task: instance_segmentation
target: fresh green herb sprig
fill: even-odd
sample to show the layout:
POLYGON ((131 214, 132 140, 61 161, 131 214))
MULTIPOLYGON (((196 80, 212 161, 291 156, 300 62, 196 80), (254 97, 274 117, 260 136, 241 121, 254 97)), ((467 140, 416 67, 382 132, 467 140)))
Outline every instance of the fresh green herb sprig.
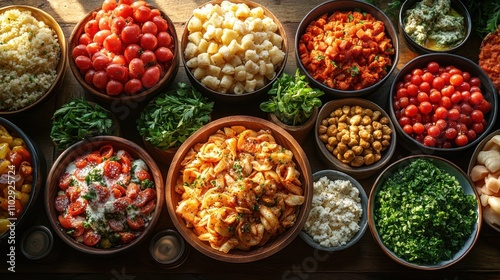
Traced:
POLYGON ((65 104, 55 111, 52 118, 52 124, 50 133, 50 137, 56 145, 58 149, 64 149, 77 142, 86 138, 98 135, 110 135, 114 133, 117 124, 113 122, 112 114, 107 110, 97 104, 91 104, 83 98, 74 98, 69 103, 65 104))
POLYGON ((178 83, 178 89, 165 92, 154 99, 145 107, 137 121, 137 128, 141 136, 147 141, 159 149, 166 150, 170 148, 179 146, 191 135, 201 127, 209 122, 214 103, 209 101, 199 92, 196 89, 188 87, 186 83, 178 83))
POLYGON ((299 125, 305 123, 312 114, 314 107, 321 107, 322 101, 318 98, 324 94, 324 92, 318 89, 311 88, 306 80, 306 76, 301 74, 298 68, 294 76, 289 75, 285 73, 273 83, 272 87, 268 93, 271 96, 269 100, 260 104, 260 109, 265 112, 274 113, 279 120, 288 125, 299 125))
POLYGON ((375 198, 374 218, 375 224, 383 243, 398 256, 410 262, 420 264, 435 264, 452 258, 455 253, 459 251, 472 232, 477 219, 476 208, 477 204, 474 196, 465 194, 456 178, 426 159, 417 159, 396 172, 384 182, 375 198))

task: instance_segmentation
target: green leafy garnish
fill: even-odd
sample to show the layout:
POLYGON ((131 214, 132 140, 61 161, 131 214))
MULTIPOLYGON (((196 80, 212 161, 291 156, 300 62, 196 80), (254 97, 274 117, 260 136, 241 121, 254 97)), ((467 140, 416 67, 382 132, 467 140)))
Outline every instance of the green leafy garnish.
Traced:
POLYGON ((474 195, 466 195, 456 178, 426 159, 417 159, 394 173, 384 182, 375 198, 374 217, 376 227, 383 243, 398 256, 407 261, 419 264, 435 264, 452 258, 462 247, 471 234, 477 219, 476 209, 477 203, 474 195))
POLYGON ((213 109, 214 103, 209 101, 193 88, 188 87, 185 83, 178 83, 178 88, 161 94, 149 103, 144 109, 137 121, 137 128, 141 136, 147 141, 157 148, 164 150, 174 147, 180 146, 187 138, 201 127, 210 121, 210 115, 213 109))
POLYGON ((312 114, 314 107, 321 107, 322 101, 318 98, 324 94, 324 92, 320 90, 311 88, 306 80, 306 77, 300 73, 299 69, 297 69, 295 75, 293 77, 285 73, 273 83, 272 87, 268 93, 271 97, 271 99, 260 104, 260 109, 265 112, 274 113, 279 120, 284 123, 290 125, 299 125, 305 123, 312 114))
POLYGON ((55 111, 52 120, 52 125, 50 133, 50 137, 56 145, 58 149, 64 149, 79 141, 92 136, 101 135, 109 135, 113 134, 116 125, 113 121, 111 113, 107 110, 97 104, 93 105, 89 104, 85 99, 79 99, 75 98, 55 111))

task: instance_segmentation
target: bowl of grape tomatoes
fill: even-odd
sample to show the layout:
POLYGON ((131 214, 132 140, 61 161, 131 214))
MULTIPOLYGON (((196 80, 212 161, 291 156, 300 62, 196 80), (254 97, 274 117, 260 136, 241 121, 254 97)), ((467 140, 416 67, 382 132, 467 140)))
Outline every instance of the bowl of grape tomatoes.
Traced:
POLYGON ((104 1, 102 6, 88 13, 75 27, 69 39, 68 58, 70 69, 81 86, 93 97, 97 100, 105 103, 120 102, 125 103, 146 101, 153 97, 166 87, 174 80, 178 70, 179 58, 178 38, 173 22, 165 13, 143 1, 128 0, 117 3, 113 1, 104 1))
POLYGON ((391 87, 389 99, 389 112, 403 146, 410 151, 417 151, 429 154, 443 155, 463 151, 476 146, 489 132, 493 127, 497 117, 498 97, 491 81, 485 73, 478 65, 466 58, 453 54, 442 53, 444 54, 427 54, 417 57, 406 64, 396 76, 391 87))
POLYGON ((87 254, 103 256, 115 256, 139 244, 152 233, 160 215, 164 199, 163 190, 163 178, 160 170, 151 156, 140 146, 126 139, 115 136, 96 136, 76 143, 59 155, 48 174, 44 199, 47 215, 51 225, 59 237, 68 245, 74 249, 87 254))

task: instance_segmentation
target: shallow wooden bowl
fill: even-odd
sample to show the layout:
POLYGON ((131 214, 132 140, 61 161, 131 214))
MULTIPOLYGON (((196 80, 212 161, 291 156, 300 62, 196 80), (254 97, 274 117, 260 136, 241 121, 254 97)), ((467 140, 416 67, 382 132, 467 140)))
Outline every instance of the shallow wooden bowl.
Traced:
POLYGON ((134 248, 151 235, 160 217, 164 199, 163 178, 161 171, 153 159, 143 148, 131 141, 117 136, 95 136, 81 141, 71 146, 59 155, 49 172, 47 178, 44 200, 48 219, 53 229, 59 237, 68 245, 76 250, 87 254, 106 257, 115 256, 134 248), (156 208, 154 211, 152 219, 139 236, 129 243, 118 247, 113 247, 106 249, 86 246, 85 244, 77 242, 73 237, 67 234, 58 221, 58 214, 54 206, 55 199, 60 189, 58 185, 60 176, 64 173, 67 165, 78 157, 89 153, 107 144, 111 144, 116 150, 122 149, 128 152, 133 159, 142 159, 146 164, 155 184, 156 194, 156 208))
MULTIPOLYGON (((117 104, 124 104, 134 108, 133 104, 139 104, 144 103, 158 94, 171 84, 175 78, 178 72, 180 51, 178 47, 178 39, 174 24, 167 14, 162 11, 161 12, 162 17, 168 22, 168 30, 173 39, 172 43, 174 46, 174 57, 169 67, 160 79, 157 84, 134 95, 126 95, 123 93, 116 96, 111 96, 98 90, 86 82, 84 77, 76 65, 74 58, 72 55, 72 51, 79 43, 79 39, 84 30, 85 25, 90 19, 94 18, 95 14, 101 9, 100 7, 88 13, 87 13, 83 19, 79 21, 73 30, 69 38, 68 45, 69 50, 67 54, 69 67, 74 76, 78 82, 91 97, 95 98, 96 101, 109 104, 113 104, 113 106, 117 106, 117 104)), ((155 8, 149 5, 147 7, 155 8)))
POLYGON ((56 33, 61 52, 60 53, 59 62, 56 69, 56 78, 45 94, 42 95, 38 100, 27 106, 16 110, 8 111, 0 111, 0 115, 15 115, 23 113, 42 104, 56 94, 63 82, 66 71, 67 49, 66 38, 61 27, 55 19, 48 13, 38 8, 24 5, 13 5, 0 8, 0 14, 8 10, 17 9, 21 11, 30 11, 32 16, 36 18, 36 19, 45 23, 56 33))
POLYGON ((292 136, 282 129, 269 121, 260 118, 248 116, 232 116, 214 120, 197 131, 182 144, 172 160, 167 176, 165 192, 167 209, 174 225, 186 241, 197 250, 205 255, 217 260, 233 263, 246 263, 266 258, 276 253, 286 247, 300 232, 307 218, 312 200, 312 192, 313 182, 311 169, 306 155, 301 147, 292 136), (176 183, 178 178, 181 174, 182 162, 186 155, 194 145, 206 142, 209 136, 213 134, 220 129, 234 125, 241 125, 257 131, 263 129, 270 130, 277 143, 281 144, 285 148, 293 152, 295 161, 297 165, 297 169, 301 174, 300 178, 302 183, 302 187, 304 191, 305 201, 301 206, 294 225, 276 237, 271 239, 263 247, 255 247, 248 251, 234 249, 226 253, 221 252, 213 248, 206 242, 201 241, 192 229, 186 227, 184 219, 179 215, 175 211, 181 198, 175 190, 176 183))
MULTIPOLYGON (((186 23, 181 40, 181 48, 182 52, 181 57, 184 68, 188 78, 191 83, 197 90, 210 97, 218 101, 229 103, 233 102, 237 102, 239 103, 257 99, 267 93, 271 89, 272 85, 276 80, 284 71, 288 56, 288 45, 285 30, 283 26, 275 15, 268 9, 266 7, 255 2, 244 0, 233 0, 232 3, 245 3, 250 9, 260 7, 264 10, 264 14, 275 22, 278 27, 277 33, 283 38, 283 42, 281 50, 285 53, 284 59, 280 66, 276 69, 274 78, 268 81, 265 86, 252 92, 242 93, 244 94, 225 93, 219 92, 211 89, 202 84, 193 74, 192 70, 186 66, 186 61, 184 51, 188 42, 189 31, 186 23)), ((200 7, 210 4, 214 5, 221 4, 224 0, 213 0, 199 6, 200 7)), ((187 21, 188 22, 192 19, 192 15, 187 21)))

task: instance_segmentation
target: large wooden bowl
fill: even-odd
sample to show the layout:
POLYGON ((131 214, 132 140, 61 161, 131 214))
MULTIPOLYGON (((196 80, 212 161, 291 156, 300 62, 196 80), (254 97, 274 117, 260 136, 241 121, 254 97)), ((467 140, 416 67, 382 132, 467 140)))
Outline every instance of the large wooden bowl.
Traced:
POLYGON ((51 168, 47 177, 44 200, 48 219, 53 229, 59 237, 68 245, 74 249, 81 252, 92 255, 109 257, 118 255, 135 247, 150 236, 159 220, 164 199, 164 191, 163 187, 164 181, 160 170, 153 159, 143 148, 131 141, 117 136, 95 136, 81 141, 71 146, 62 153, 58 157, 51 168), (104 249, 95 247, 90 247, 82 243, 78 242, 71 236, 63 228, 58 220, 58 214, 54 206, 56 196, 60 190, 59 185, 59 179, 66 169, 67 165, 78 157, 85 155, 107 144, 111 144, 116 151, 122 149, 129 153, 133 159, 141 159, 146 163, 155 185, 156 195, 156 206, 151 221, 146 226, 142 233, 131 242, 121 246, 104 249))
MULTIPOLYGON (((68 58, 69 68, 78 82, 90 96, 99 102, 116 105, 119 104, 124 104, 130 107, 134 104, 144 103, 158 94, 172 83, 178 72, 180 52, 178 46, 178 39, 174 24, 167 14, 160 10, 162 17, 168 22, 168 31, 172 38, 172 44, 174 47, 174 57, 172 60, 170 65, 158 82, 157 84, 134 95, 127 95, 123 93, 116 96, 111 96, 97 89, 85 81, 85 78, 77 67, 73 56, 72 55, 72 51, 79 43, 79 39, 82 33, 84 33, 85 24, 90 20, 95 17, 95 14, 101 9, 100 7, 86 14, 84 18, 79 21, 73 30, 69 38, 68 45, 69 50, 67 54, 68 58)), ((149 5, 147 6, 153 9, 153 7, 149 5)))
POLYGON ((226 262, 235 263, 245 263, 259 260, 271 256, 287 246, 300 232, 307 218, 312 200, 312 189, 313 185, 312 174, 308 159, 302 148, 291 135, 276 125, 266 120, 260 118, 248 116, 232 116, 214 120, 197 131, 182 144, 173 159, 167 176, 165 193, 167 208, 174 225, 188 243, 200 252, 214 259, 226 262), (257 131, 263 129, 270 130, 277 143, 293 152, 294 158, 297 165, 297 169, 301 174, 300 178, 305 198, 305 202, 301 205, 294 225, 279 235, 271 239, 261 247, 256 247, 246 251, 234 249, 226 253, 221 252, 213 248, 206 242, 201 241, 191 228, 187 228, 186 224, 183 218, 175 212, 181 197, 175 190, 175 188, 178 178, 181 174, 182 162, 186 155, 194 145, 206 142, 209 136, 213 134, 220 129, 234 125, 241 125, 257 131))
POLYGON ((38 8, 24 5, 13 5, 0 8, 0 13, 3 13, 8 10, 17 9, 21 11, 29 11, 33 17, 35 17, 38 21, 42 21, 52 29, 57 36, 60 48, 60 55, 56 70, 56 77, 52 84, 42 96, 29 105, 19 109, 0 111, 0 115, 14 115, 23 114, 33 108, 37 107, 55 95, 58 91, 63 82, 66 72, 67 49, 66 38, 61 27, 55 19, 48 13, 38 8))

